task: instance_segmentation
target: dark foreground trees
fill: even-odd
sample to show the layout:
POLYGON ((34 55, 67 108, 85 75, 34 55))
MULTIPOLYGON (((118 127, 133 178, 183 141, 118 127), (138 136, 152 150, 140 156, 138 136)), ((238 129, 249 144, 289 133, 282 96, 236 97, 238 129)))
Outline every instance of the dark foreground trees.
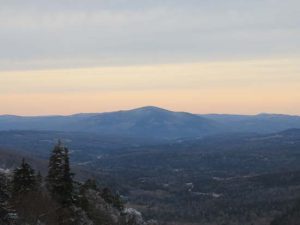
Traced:
POLYGON ((13 195, 27 194, 25 193, 36 190, 37 190, 37 183, 38 185, 36 174, 35 176, 35 172, 27 162, 25 162, 25 159, 23 159, 21 165, 16 169, 15 170, 13 174, 12 187, 13 195))
POLYGON ((14 170, 11 182, 11 194, 10 192, 11 197, 5 206, 6 216, 3 216, 8 224, 12 223, 11 220, 17 220, 21 224, 25 223, 33 224, 37 224, 39 221, 41 216, 45 214, 45 212, 49 211, 49 207, 54 208, 56 204, 50 197, 47 193, 41 190, 42 180, 40 173, 36 174, 34 170, 29 163, 27 163, 24 158, 20 166, 14 170))
MULTIPOLYGON (((124 216, 122 213, 124 207, 120 197, 108 188, 100 188, 95 180, 89 180, 84 183, 73 180, 73 174, 70 169, 69 154, 68 149, 60 142, 54 146, 49 159, 48 173, 45 179, 38 173, 23 159, 21 164, 13 173, 9 182, 1 182, 0 191, 0 225, 5 224, 30 225, 36 225, 40 224, 49 225, 123 225, 124 216)), ((9 179, 9 175, 3 177, 9 179)))
POLYGON ((59 141, 57 145, 54 148, 50 157, 48 170, 48 174, 46 180, 48 189, 52 196, 59 202, 64 205, 68 205, 72 203, 73 191, 73 178, 72 180, 73 175, 70 171, 69 158, 68 149, 59 141))

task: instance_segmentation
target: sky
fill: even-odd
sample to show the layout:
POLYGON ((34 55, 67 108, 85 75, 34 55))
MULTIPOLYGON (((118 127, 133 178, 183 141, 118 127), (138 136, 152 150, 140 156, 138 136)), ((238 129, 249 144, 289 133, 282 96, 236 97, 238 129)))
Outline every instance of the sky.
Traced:
POLYGON ((294 0, 156 0, 50 0, 0 0, 0 114, 34 115, 67 114, 83 112, 99 112, 133 108, 148 105, 153 105, 177 111, 187 111, 197 113, 220 113, 253 114, 264 112, 294 114, 300 114, 300 0, 294 0))

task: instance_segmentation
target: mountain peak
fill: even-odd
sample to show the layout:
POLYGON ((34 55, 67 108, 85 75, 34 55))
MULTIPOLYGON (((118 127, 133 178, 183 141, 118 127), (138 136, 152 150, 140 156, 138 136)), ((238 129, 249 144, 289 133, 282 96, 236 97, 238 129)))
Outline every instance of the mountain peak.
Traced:
POLYGON ((154 106, 146 106, 138 108, 131 110, 132 111, 139 111, 143 112, 148 111, 155 111, 157 112, 160 111, 158 112, 163 111, 165 112, 170 110, 168 110, 154 106))

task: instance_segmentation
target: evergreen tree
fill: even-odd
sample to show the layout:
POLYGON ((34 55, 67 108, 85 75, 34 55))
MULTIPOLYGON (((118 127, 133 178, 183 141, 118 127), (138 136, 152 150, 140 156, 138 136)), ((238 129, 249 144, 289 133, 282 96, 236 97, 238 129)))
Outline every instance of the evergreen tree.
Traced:
POLYGON ((54 198, 56 198, 59 202, 63 204, 67 204, 71 203, 72 199, 73 183, 72 176, 73 176, 70 170, 68 151, 68 149, 61 144, 60 140, 54 148, 50 157, 48 171, 48 175, 46 180, 47 182, 47 187, 50 192, 54 198))
POLYGON ((124 206, 121 198, 119 194, 115 194, 108 188, 104 188, 102 191, 101 196, 107 203, 111 204, 115 207, 120 210, 123 210, 124 206))
POLYGON ((39 170, 36 176, 37 188, 40 189, 42 188, 43 180, 43 178, 39 170))
POLYGON ((73 187, 73 178, 72 180, 73 175, 70 170, 69 158, 68 149, 66 148, 64 148, 64 168, 63 175, 64 181, 63 179, 64 185, 64 198, 69 204, 72 199, 73 187))
POLYGON ((12 183, 13 193, 17 195, 18 194, 20 194, 34 190, 36 190, 37 186, 36 175, 35 177, 35 172, 28 163, 25 162, 25 159, 23 159, 20 167, 14 170, 13 178, 12 183))

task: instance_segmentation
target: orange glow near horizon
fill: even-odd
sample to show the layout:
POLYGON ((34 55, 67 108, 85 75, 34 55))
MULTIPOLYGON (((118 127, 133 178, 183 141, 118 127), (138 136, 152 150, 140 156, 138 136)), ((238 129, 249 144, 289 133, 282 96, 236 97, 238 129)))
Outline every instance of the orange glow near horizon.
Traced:
POLYGON ((179 64, 144 66, 111 67, 31 71, 0 71, 0 114, 34 115, 69 114, 84 112, 100 112, 134 108, 148 105, 152 105, 178 111, 187 111, 195 113, 220 113, 253 114, 262 112, 296 114, 300 114, 300 59, 272 59, 268 60, 259 60, 179 64))

